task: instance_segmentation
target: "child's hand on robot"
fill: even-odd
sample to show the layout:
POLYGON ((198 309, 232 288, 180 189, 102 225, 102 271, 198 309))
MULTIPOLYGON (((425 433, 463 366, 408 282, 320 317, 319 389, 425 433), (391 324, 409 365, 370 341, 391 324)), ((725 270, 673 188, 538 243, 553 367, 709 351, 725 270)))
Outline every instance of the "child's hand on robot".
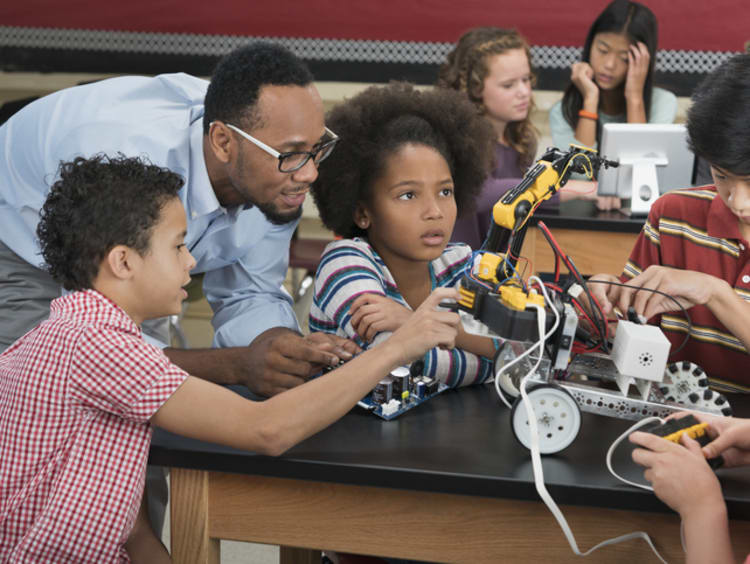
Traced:
POLYGON ((610 318, 617 308, 624 313, 632 306, 637 314, 647 319, 664 312, 679 310, 681 305, 687 309, 696 305, 708 303, 717 290, 716 286, 723 281, 707 274, 694 271, 677 269, 656 265, 652 265, 637 276, 626 282, 627 286, 618 286, 606 282, 621 282, 617 277, 609 274, 598 274, 590 277, 588 287, 592 295, 599 303, 604 314, 610 318))
POLYGON ((704 273, 687 270, 677 269, 656 265, 651 265, 640 274, 627 282, 628 286, 635 286, 621 288, 617 302, 622 311, 626 311, 628 307, 632 305, 638 314, 649 319, 655 315, 680 309, 676 301, 687 309, 696 305, 707 304, 713 294, 714 285, 719 279, 704 273), (659 291, 660 293, 639 290, 640 288, 659 291))
MULTIPOLYGON (((607 283, 608 282, 620 283, 620 280, 616 276, 608 274, 598 274, 590 277, 587 286, 592 296, 600 306, 603 314, 610 319, 616 319, 614 307, 618 302, 622 288, 621 286, 607 283)), ((591 313, 591 305, 584 300, 583 304, 591 313)))

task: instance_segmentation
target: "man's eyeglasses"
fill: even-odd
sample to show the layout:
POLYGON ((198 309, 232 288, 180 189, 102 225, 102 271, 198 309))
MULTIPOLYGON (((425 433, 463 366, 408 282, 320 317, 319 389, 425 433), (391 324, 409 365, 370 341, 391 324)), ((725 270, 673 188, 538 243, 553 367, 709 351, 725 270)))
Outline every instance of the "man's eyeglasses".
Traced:
POLYGON ((311 158, 316 166, 330 155, 339 139, 338 136, 326 127, 325 132, 330 139, 322 141, 311 151, 293 151, 281 153, 255 138, 236 126, 227 123, 225 125, 252 143, 272 156, 278 159, 278 171, 288 173, 294 172, 304 167, 311 158))

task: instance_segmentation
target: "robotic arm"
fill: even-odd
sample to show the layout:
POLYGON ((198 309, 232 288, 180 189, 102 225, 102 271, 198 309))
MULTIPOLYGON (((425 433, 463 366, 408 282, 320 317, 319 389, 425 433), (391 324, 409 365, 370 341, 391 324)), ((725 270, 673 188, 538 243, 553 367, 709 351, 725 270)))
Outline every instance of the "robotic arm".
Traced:
POLYGON ((565 185, 572 173, 585 173, 590 179, 600 167, 618 166, 617 162, 610 161, 597 155, 595 150, 572 144, 570 150, 564 152, 550 148, 526 174, 521 182, 501 198, 493 207, 493 223, 470 273, 465 276, 460 285, 459 309, 469 314, 501 337, 513 340, 533 340, 537 333, 536 311, 531 304, 545 305, 542 296, 527 289, 516 268, 530 218, 538 206, 557 192, 565 185))

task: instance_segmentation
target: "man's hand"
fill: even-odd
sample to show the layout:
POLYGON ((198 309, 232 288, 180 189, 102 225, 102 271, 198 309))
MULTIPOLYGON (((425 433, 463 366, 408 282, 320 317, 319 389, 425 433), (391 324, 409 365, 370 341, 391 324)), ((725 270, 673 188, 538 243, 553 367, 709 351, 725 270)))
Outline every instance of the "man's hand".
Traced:
MULTIPOLYGON (((305 341, 321 350, 333 353, 337 357, 336 364, 340 360, 349 360, 352 356, 361 352, 360 348, 354 341, 328 333, 316 332, 304 336, 305 341)), ((313 368, 311 375, 316 373, 328 365, 319 364, 313 368)))
POLYGON ((239 378, 250 390, 256 394, 269 397, 301 384, 324 367, 337 365, 339 361, 350 359, 359 349, 353 342, 329 334, 315 333, 304 337, 289 329, 276 327, 268 330, 260 335, 245 349, 241 359, 241 365, 234 368, 241 371, 239 378))
POLYGON ((413 312, 388 297, 378 294, 369 293, 358 296, 350 305, 351 321, 352 326, 359 336, 366 342, 372 342, 377 333, 384 331, 395 331, 407 321, 413 312))
POLYGON ((257 395, 269 397, 301 384, 326 366, 335 366, 342 360, 348 360, 361 349, 352 341, 326 333, 314 333, 305 337, 285 327, 275 327, 259 335, 249 346, 203 349, 178 349, 169 347, 162 350, 169 359, 191 375, 222 385, 244 385, 257 395))
POLYGON ((652 484, 655 494, 665 503, 684 517, 704 511, 711 505, 723 505, 723 498, 720 485, 716 476, 709 466, 698 442, 692 439, 686 434, 681 435, 681 444, 677 444, 650 433, 636 431, 629 436, 630 442, 643 447, 633 450, 632 458, 635 462, 645 467, 644 478, 652 484))

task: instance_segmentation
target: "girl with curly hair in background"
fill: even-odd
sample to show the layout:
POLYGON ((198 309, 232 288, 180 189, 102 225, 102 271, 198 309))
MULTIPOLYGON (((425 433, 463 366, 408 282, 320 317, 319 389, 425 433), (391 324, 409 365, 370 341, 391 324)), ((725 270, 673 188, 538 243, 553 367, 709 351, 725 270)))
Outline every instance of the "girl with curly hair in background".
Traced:
MULTIPOLYGON (((491 27, 479 27, 464 33, 439 71, 438 86, 463 92, 479 111, 492 125, 496 135, 494 167, 476 200, 476 214, 463 217, 457 221, 452 240, 464 242, 477 249, 483 240, 490 224, 492 207, 505 192, 517 185, 528 167, 533 163, 537 151, 538 135, 530 116, 534 106, 532 88, 535 80, 530 64, 530 51, 528 43, 516 30, 491 27)), ((571 180, 566 188, 543 204, 547 209, 569 199, 594 199, 600 208, 607 209, 618 204, 613 198, 597 198, 594 186, 571 180)), ((566 150, 567 145, 559 147, 566 150)))

